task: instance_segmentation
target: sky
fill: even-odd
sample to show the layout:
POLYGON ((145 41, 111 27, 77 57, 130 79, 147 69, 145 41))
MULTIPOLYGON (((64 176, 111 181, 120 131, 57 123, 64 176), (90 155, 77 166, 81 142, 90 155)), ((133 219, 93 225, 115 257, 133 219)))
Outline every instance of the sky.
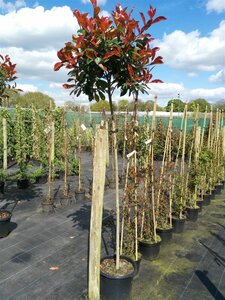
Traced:
MULTIPOLYGON (((180 97, 183 101, 190 101, 197 98, 203 98, 212 103, 225 99, 225 0, 131 0, 127 1, 97 0, 104 15, 109 15, 119 2, 123 8, 134 9, 133 16, 139 20, 139 11, 146 14, 150 4, 157 9, 157 15, 165 16, 168 20, 155 24, 150 28, 149 33, 155 38, 154 45, 160 47, 159 55, 163 56, 164 64, 156 66, 152 72, 154 78, 163 79, 163 83, 149 85, 150 89, 148 95, 140 95, 140 99, 144 101, 153 99, 155 94, 158 94, 159 105, 165 106, 169 99, 180 97)), ((71 41, 71 36, 76 33, 78 26, 73 13, 75 9, 92 14, 92 7, 89 0, 62 0, 58 1, 46 0, 22 0, 10 1, 0 0, 0 54, 9 54, 13 62, 17 64, 17 86, 22 88, 24 92, 31 91, 40 91, 47 94, 55 99, 57 105, 62 105, 69 100, 79 104, 88 104, 87 96, 82 95, 78 98, 69 95, 69 90, 62 89, 62 85, 67 79, 67 70, 61 69, 56 72, 52 69, 58 60, 57 51, 64 47, 65 42, 71 41)), ((114 101, 120 100, 119 91, 115 91, 114 101)), ((130 99, 127 95, 122 99, 130 99)))

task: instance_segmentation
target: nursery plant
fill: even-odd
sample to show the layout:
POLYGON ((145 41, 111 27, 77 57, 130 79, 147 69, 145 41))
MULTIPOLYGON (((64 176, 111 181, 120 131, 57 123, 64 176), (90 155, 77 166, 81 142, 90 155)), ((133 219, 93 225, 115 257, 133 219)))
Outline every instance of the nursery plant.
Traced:
POLYGON ((148 11, 148 18, 147 21, 143 13, 140 13, 144 26, 140 26, 138 21, 132 18, 132 11, 128 13, 127 8, 123 9, 119 4, 112 13, 112 17, 102 16, 96 0, 91 0, 93 7, 93 16, 89 17, 87 13, 81 13, 77 10, 73 11, 80 28, 77 33, 72 36, 73 41, 65 44, 67 45, 58 52, 59 62, 55 64, 55 70, 59 70, 63 66, 69 69, 69 83, 62 85, 66 88, 72 89, 71 94, 78 96, 82 93, 86 94, 90 101, 94 100, 98 101, 105 98, 106 93, 110 104, 111 118, 111 131, 114 149, 115 176, 116 186, 116 260, 115 271, 119 269, 120 265, 119 252, 120 228, 120 220, 118 178, 118 168, 116 128, 112 99, 112 95, 116 88, 121 90, 121 97, 127 93, 147 92, 148 86, 147 84, 151 82, 162 82, 159 80, 152 81, 151 66, 162 63, 162 56, 156 56, 159 47, 151 47, 152 37, 147 31, 153 24, 166 19, 163 17, 155 17, 156 11, 152 6, 148 11))

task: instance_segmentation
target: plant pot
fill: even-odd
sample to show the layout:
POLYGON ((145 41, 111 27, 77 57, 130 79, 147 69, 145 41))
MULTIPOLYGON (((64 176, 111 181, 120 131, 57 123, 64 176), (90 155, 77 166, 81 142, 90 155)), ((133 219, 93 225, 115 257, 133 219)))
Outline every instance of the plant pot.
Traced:
POLYGON ((48 179, 48 175, 46 173, 45 175, 41 175, 36 177, 35 179, 35 183, 39 184, 43 184, 47 183, 48 179))
POLYGON ((216 185, 215 186, 216 194, 221 194, 223 187, 223 185, 222 184, 218 184, 216 185))
POLYGON ((134 278, 135 280, 138 276, 139 270, 140 270, 140 266, 142 258, 142 255, 139 255, 141 256, 137 259, 139 260, 134 260, 135 269, 134 278))
POLYGON ((154 243, 150 243, 146 240, 140 240, 139 243, 139 251, 142 255, 143 258, 150 261, 156 259, 159 255, 160 249, 161 239, 159 236, 160 240, 154 243))
POLYGON ((5 182, 4 181, 0 181, 0 193, 4 194, 4 190, 5 182))
POLYGON ((0 210, 0 238, 7 237, 10 232, 10 224, 11 216, 12 216, 11 212, 10 212, 6 210, 0 210))
POLYGON ((206 194, 204 195, 203 196, 203 206, 207 206, 210 205, 211 201, 211 194, 206 194))
POLYGON ((176 233, 182 233, 184 230, 185 220, 187 219, 183 218, 181 219, 177 218, 174 218, 173 216, 172 220, 173 228, 173 232, 176 233))
POLYGON ((216 189, 212 189, 214 190, 211 190, 211 200, 214 200, 216 195, 216 189))
POLYGON ((68 196, 66 196, 63 194, 61 194, 60 197, 60 204, 63 206, 67 206, 71 204, 72 202, 72 197, 69 193, 68 196))
POLYGON ((196 222, 198 218, 199 207, 195 208, 188 207, 186 208, 187 216, 188 220, 194 222, 196 222))
POLYGON ((196 203, 199 208, 198 209, 199 213, 200 212, 202 211, 203 201, 204 200, 197 200, 197 202, 196 203))
POLYGON ((77 201, 77 202, 81 202, 85 200, 85 191, 83 190, 79 191, 75 191, 75 197, 77 201))
POLYGON ((27 178, 23 178, 25 179, 18 179, 17 182, 17 187, 20 189, 25 189, 29 187, 29 179, 27 178))
POLYGON ((161 242, 162 244, 166 244, 169 243, 172 239, 173 227, 169 227, 171 228, 158 228, 156 229, 157 233, 160 237, 162 241, 161 242))
POLYGON ((49 213, 47 214, 55 212, 54 205, 53 201, 48 201, 44 200, 43 202, 42 200, 41 206, 42 204, 42 209, 43 213, 49 213))
MULTIPOLYGON (((129 274, 123 275, 110 275, 106 273, 101 270, 100 275, 100 289, 101 299, 104 300, 126 300, 130 299, 132 286, 132 282, 136 271, 134 261, 129 257, 124 256, 120 256, 120 259, 124 259, 130 263, 131 263, 133 267, 133 272, 132 270, 129 274)), ((115 257, 113 256, 108 256, 106 257, 101 259, 101 263, 106 259, 115 259, 115 257)))

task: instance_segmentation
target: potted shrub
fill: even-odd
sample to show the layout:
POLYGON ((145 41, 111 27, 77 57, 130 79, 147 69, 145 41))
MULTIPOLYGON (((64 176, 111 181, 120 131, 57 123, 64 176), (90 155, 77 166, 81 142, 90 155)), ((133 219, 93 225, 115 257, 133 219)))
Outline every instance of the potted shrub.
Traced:
MULTIPOLYGON (((131 20, 131 14, 127 13, 127 8, 123 9, 118 4, 112 14, 112 18, 100 16, 100 9, 97 5, 97 0, 91 0, 94 10, 93 17, 89 17, 88 14, 82 14, 76 9, 74 13, 80 27, 76 35, 73 35, 73 42, 67 43, 65 47, 58 52, 59 62, 55 64, 55 70, 59 70, 63 66, 69 69, 69 84, 64 84, 64 88, 72 88, 72 93, 79 96, 82 92, 86 94, 90 101, 95 100, 105 99, 105 93, 107 94, 110 105, 111 119, 112 124, 110 133, 111 132, 113 143, 115 171, 116 195, 116 259, 110 259, 106 258, 101 261, 101 279, 102 281, 101 288, 106 291, 110 289, 104 286, 106 282, 110 285, 114 282, 113 288, 110 288, 111 293, 106 296, 102 294, 102 299, 128 299, 130 294, 131 280, 135 270, 129 260, 120 260, 119 248, 120 236, 120 217, 119 196, 118 165, 116 127, 115 118, 113 110, 112 96, 115 89, 120 87, 122 96, 128 92, 136 94, 139 90, 143 93, 147 91, 147 85, 152 79, 151 69, 149 69, 149 64, 153 65, 162 63, 162 57, 156 57, 157 47, 151 49, 150 44, 152 40, 146 32, 151 25, 165 19, 164 17, 155 17, 156 10, 151 7, 148 11, 148 21, 141 12, 143 26, 139 27, 138 21, 131 20), (114 280, 108 277, 106 268, 102 266, 107 266, 107 269, 113 269, 114 280), (121 284, 125 278, 129 278, 128 290, 121 284)), ((159 79, 154 82, 160 82, 159 79)))
POLYGON ((10 222, 12 214, 7 210, 0 210, 0 238, 6 237, 10 232, 10 222))

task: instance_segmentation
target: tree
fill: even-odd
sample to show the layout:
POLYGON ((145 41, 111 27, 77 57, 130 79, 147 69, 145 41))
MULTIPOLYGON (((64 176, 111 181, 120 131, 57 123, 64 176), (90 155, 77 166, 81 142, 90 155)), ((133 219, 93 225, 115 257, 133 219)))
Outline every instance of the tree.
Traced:
MULTIPOLYGON (((93 104, 92 104, 90 108, 91 108, 91 111, 95 112, 110 111, 110 106, 109 102, 108 102, 104 100, 100 100, 100 101, 93 104)), ((114 109, 115 111, 116 106, 114 102, 113 105, 115 107, 114 109)))
POLYGON ((16 64, 12 64, 10 57, 7 54, 4 58, 0 53, 0 102, 2 103, 0 103, 2 106, 3 101, 7 99, 8 97, 8 95, 4 92, 8 89, 14 89, 14 91, 19 91, 15 89, 16 85, 17 84, 11 85, 12 81, 13 82, 18 78, 15 76, 16 72, 16 64))
POLYGON ((206 109, 206 107, 209 112, 210 108, 210 103, 204 99, 202 98, 198 98, 198 99, 190 101, 188 104, 188 111, 194 112, 194 110, 195 112, 198 104, 199 107, 199 112, 205 112, 206 109))
POLYGON ((56 71, 63 67, 69 69, 67 84, 63 84, 64 88, 72 89, 71 94, 78 96, 82 93, 86 94, 91 102, 94 98, 97 102, 105 99, 105 93, 108 97, 112 120, 112 135, 114 150, 115 173, 116 187, 116 221, 117 225, 116 232, 116 269, 119 269, 119 237, 120 233, 119 220, 118 166, 116 132, 112 98, 113 93, 118 87, 121 97, 128 93, 137 96, 138 92, 146 93, 148 89, 148 83, 153 82, 162 82, 158 79, 152 80, 152 66, 163 63, 161 56, 156 56, 159 47, 152 48, 150 44, 153 40, 150 34, 146 32, 153 24, 166 19, 163 17, 155 17, 156 9, 150 6, 147 21, 143 13, 140 13, 143 22, 143 26, 139 27, 139 22, 132 18, 132 11, 128 13, 127 8, 122 9, 121 5, 117 5, 115 9, 112 13, 112 17, 104 16, 100 15, 100 9, 97 5, 97 0, 91 0, 93 7, 93 17, 89 17, 87 13, 82 14, 76 9, 74 13, 80 27, 76 35, 72 36, 73 42, 66 43, 65 47, 58 52, 58 56, 60 61, 55 64, 54 68, 56 71))
POLYGON ((185 103, 179 99, 172 99, 168 101, 166 108, 165 108, 167 112, 169 112, 171 108, 171 103, 173 103, 173 111, 176 112, 183 112, 185 107, 185 103))
POLYGON ((123 99, 119 101, 118 106, 118 110, 121 111, 127 111, 129 103, 129 102, 130 101, 126 100, 123 99))
POLYGON ((213 105, 213 110, 219 109, 225 111, 225 99, 222 99, 218 101, 213 105))
POLYGON ((16 107, 14 106, 18 105, 24 108, 31 108, 32 106, 38 109, 42 109, 47 108, 51 105, 52 109, 53 108, 55 107, 55 103, 54 99, 43 93, 39 92, 28 92, 22 95, 18 95, 15 99, 9 99, 9 105, 12 107, 16 107))
POLYGON ((67 101, 64 103, 64 107, 66 111, 70 111, 79 112, 82 107, 78 105, 76 105, 74 101, 67 101))

